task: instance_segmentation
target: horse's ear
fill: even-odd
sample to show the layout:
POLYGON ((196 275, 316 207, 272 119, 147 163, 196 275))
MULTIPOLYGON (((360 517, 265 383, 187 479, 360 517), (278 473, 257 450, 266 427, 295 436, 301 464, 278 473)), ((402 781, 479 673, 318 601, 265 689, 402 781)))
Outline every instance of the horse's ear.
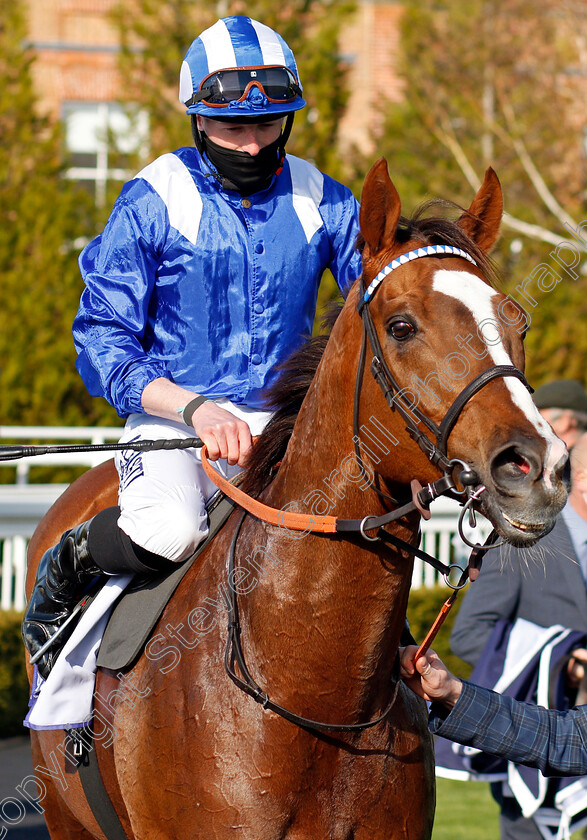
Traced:
POLYGON ((497 240, 503 211, 503 197, 500 182, 494 170, 490 166, 486 171, 484 180, 469 209, 458 220, 459 225, 475 242, 484 252, 489 252, 497 240))
POLYGON ((366 176, 361 195, 360 228, 366 244, 371 254, 375 254, 392 244, 395 240, 397 226, 401 211, 401 204, 399 195, 389 176, 387 164, 385 158, 380 158, 371 168, 366 176))

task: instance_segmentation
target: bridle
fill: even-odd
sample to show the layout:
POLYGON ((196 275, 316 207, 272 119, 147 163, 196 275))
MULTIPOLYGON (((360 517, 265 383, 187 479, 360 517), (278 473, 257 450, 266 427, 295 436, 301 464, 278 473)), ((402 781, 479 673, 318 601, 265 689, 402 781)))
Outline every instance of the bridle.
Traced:
POLYGON ((394 270, 416 259, 430 257, 458 256, 477 266, 475 260, 463 249, 448 245, 429 245, 411 251, 397 257, 378 273, 365 290, 363 275, 359 279, 360 298, 357 309, 362 319, 363 328, 362 341, 355 392, 354 413, 354 436, 357 458, 361 461, 359 445, 359 424, 358 415, 361 380, 367 341, 370 346, 372 354, 370 369, 392 411, 398 411, 406 423, 406 430, 430 460, 446 475, 452 475, 456 467, 460 469, 460 478, 465 487, 471 487, 478 483, 477 475, 463 461, 448 458, 447 449, 449 435, 457 422, 464 407, 479 391, 496 378, 512 376, 520 380, 529 391, 533 391, 522 372, 513 365, 494 365, 477 376, 460 392, 447 411, 439 426, 416 405, 410 404, 386 362, 368 306, 381 282, 394 270), (434 440, 418 427, 414 416, 432 433, 434 440))
MULTIPOLYGON (((382 391, 390 409, 398 411, 406 423, 406 431, 443 475, 440 479, 413 493, 412 501, 380 517, 366 517, 362 520, 336 520, 336 534, 360 533, 365 539, 382 541, 431 563, 436 569, 444 565, 416 547, 384 530, 386 525, 417 509, 421 511, 435 498, 441 495, 450 495, 465 503, 459 521, 459 529, 462 533, 462 518, 482 490, 472 490, 479 482, 478 475, 462 460, 448 458, 447 450, 448 438, 466 404, 490 382, 497 378, 511 376, 520 380, 528 390, 532 391, 522 372, 513 365, 494 365, 478 375, 457 396, 438 425, 416 406, 406 404, 400 387, 386 362, 369 309, 369 304, 378 286, 390 272, 415 259, 433 256, 459 256, 477 265, 471 256, 462 249, 447 245, 431 245, 402 254, 385 267, 365 290, 363 277, 359 278, 360 300, 357 308, 362 320, 362 341, 356 380, 353 414, 353 437, 358 462, 366 476, 366 472, 360 453, 359 426, 359 410, 361 386, 367 342, 372 352, 371 372, 382 391), (434 436, 434 441, 416 425, 414 414, 434 436), (464 490, 457 490, 454 478, 455 470, 459 471, 458 480, 464 490), (366 530, 376 530, 376 536, 368 536, 366 530)), ((396 654, 394 665, 395 684, 389 703, 380 715, 364 723, 348 724, 328 724, 301 716, 274 702, 253 678, 247 666, 241 642, 241 629, 236 592, 231 588, 226 598, 229 617, 228 637, 225 653, 225 669, 235 684, 263 706, 300 727, 317 732, 358 732, 374 726, 386 718, 395 702, 399 688, 398 659, 396 654), (234 662, 239 666, 240 675, 235 671, 234 662)), ((447 582, 453 591, 416 654, 416 659, 427 650, 453 604, 457 593, 467 580, 469 567, 461 572, 458 582, 452 585, 448 578, 450 568, 444 572, 447 582)), ((496 532, 492 531, 484 545, 474 545, 469 565, 479 568, 483 554, 495 544, 496 532)), ((229 580, 233 579, 235 571, 235 553, 239 533, 247 513, 245 509, 235 530, 229 554, 229 580)))

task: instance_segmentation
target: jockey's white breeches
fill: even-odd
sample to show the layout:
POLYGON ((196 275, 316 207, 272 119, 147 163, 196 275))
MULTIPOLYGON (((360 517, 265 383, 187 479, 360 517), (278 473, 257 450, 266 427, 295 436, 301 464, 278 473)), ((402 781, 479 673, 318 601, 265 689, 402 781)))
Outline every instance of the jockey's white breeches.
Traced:
MULTIPOLYGON (((118 524, 133 542, 149 551, 175 562, 181 562, 191 554, 208 533, 207 504, 218 489, 205 473, 201 461, 201 449, 163 450, 150 452, 120 451, 116 453, 115 460, 120 479, 119 502, 121 513, 118 524)), ((121 442, 150 439, 183 439, 195 437, 195 430, 180 421, 170 421, 144 414, 132 414, 127 420, 121 442)), ((215 403, 248 423, 253 435, 259 435, 272 413, 235 405, 225 399, 217 399, 215 403)), ((230 467, 225 459, 210 463, 225 477, 231 478, 243 469, 237 465, 230 467)))

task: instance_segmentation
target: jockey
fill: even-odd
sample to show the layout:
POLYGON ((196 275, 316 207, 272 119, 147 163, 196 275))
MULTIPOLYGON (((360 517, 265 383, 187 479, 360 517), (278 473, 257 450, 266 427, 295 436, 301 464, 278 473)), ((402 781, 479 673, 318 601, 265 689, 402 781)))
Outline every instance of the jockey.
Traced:
MULTIPOLYGON (((270 415, 264 408, 263 391, 277 379, 276 369, 311 331, 321 275, 328 268, 344 293, 360 273, 360 258, 354 247, 358 229, 358 204, 349 190, 300 158, 284 154, 295 112, 305 107, 294 54, 280 35, 261 23, 242 16, 221 18, 192 42, 181 68, 179 97, 191 119, 195 145, 159 157, 124 186, 104 230, 81 252, 80 267, 86 285, 73 327, 78 369, 91 395, 105 397, 127 421, 122 440, 201 437, 217 470, 230 477, 244 467, 253 436, 261 432, 270 415)), ((32 655, 60 628, 94 576, 129 572, 155 574, 187 559, 208 533, 206 504, 217 489, 203 471, 199 449, 118 454, 116 463, 120 479, 119 503, 64 534, 59 544, 44 554, 23 625, 25 644, 32 655)), ((50 648, 38 662, 39 673, 45 678, 67 634, 61 643, 50 648)))

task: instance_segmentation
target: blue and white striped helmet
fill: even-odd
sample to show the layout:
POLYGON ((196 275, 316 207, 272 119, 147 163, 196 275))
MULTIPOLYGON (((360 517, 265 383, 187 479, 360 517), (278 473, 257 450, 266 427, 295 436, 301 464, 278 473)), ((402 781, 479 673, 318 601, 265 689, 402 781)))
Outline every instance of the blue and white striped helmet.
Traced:
POLYGON ((305 107, 294 54, 281 36, 266 25, 245 16, 232 16, 221 19, 195 39, 185 55, 180 74, 179 101, 187 107, 187 114, 197 114, 212 118, 261 116, 293 112, 305 107))

